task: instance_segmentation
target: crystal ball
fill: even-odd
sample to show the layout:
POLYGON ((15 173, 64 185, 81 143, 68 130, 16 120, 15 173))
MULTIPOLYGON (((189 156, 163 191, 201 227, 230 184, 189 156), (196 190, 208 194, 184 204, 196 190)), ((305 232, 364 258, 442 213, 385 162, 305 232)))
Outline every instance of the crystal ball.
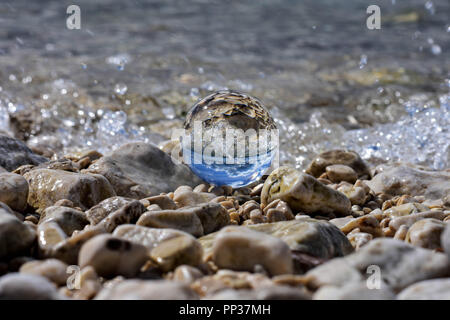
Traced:
POLYGON ((227 185, 235 188, 245 186, 259 179, 268 169, 278 155, 278 132, 274 120, 259 100, 246 94, 235 91, 226 90, 216 92, 198 101, 187 114, 184 126, 184 135, 181 141, 183 160, 191 169, 197 175, 205 181, 215 186, 227 185))

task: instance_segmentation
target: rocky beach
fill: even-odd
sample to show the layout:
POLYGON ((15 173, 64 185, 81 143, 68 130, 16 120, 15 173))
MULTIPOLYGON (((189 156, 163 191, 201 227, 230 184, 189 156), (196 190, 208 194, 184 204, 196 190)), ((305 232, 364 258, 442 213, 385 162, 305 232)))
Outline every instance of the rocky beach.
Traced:
POLYGON ((19 0, 0 7, 0 218, 0 299, 87 300, 354 300, 450 300, 450 79, 448 1, 393 1, 382 5, 382 27, 380 31, 366 30, 366 1, 357 0, 335 9, 333 1, 306 1, 294 6, 289 0, 271 2, 193 1, 189 5, 175 1, 124 2, 115 0, 81 1, 82 24, 80 31, 65 28, 65 4, 51 1, 30 2, 19 0), (196 175, 179 155, 179 145, 171 139, 173 131, 182 128, 195 103, 215 92, 229 88, 260 98, 279 131, 279 162, 246 187, 214 186, 196 175))
POLYGON ((436 171, 408 164, 396 163, 371 168, 353 151, 333 150, 320 153, 304 172, 284 165, 249 187, 238 188, 210 186, 194 175, 186 165, 176 162, 156 145, 140 142, 125 144, 106 156, 91 150, 51 160, 33 152, 19 140, 1 134, 0 213, 0 297, 4 299, 342 299, 448 299, 450 295, 450 170, 436 171), (380 272, 376 289, 369 286, 370 266, 376 266, 380 272), (71 282, 70 266, 77 272, 71 282))

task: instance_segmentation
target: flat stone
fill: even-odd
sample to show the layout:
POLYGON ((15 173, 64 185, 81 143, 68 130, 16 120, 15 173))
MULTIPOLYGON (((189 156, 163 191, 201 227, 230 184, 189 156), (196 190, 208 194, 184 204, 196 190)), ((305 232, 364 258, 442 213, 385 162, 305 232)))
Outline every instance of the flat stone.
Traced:
POLYGON ((380 272, 381 280, 396 292, 416 282, 423 280, 448 276, 450 271, 448 259, 444 254, 413 246, 402 241, 388 238, 379 238, 371 241, 352 254, 342 258, 337 259, 333 259, 309 271, 305 276, 305 280, 308 286, 317 288, 326 285, 332 285, 341 287, 349 283, 364 280, 371 275, 368 271, 368 267, 374 265, 380 268, 380 272))
POLYGON ((64 199, 71 200, 75 206, 82 208, 84 210, 90 208, 105 199, 115 195, 111 185, 103 176, 87 174, 75 173, 60 170, 38 169, 29 172, 24 175, 28 182, 30 189, 28 198, 28 202, 32 207, 36 208, 38 212, 42 212, 46 208, 52 205, 59 200, 64 199))
POLYGON ((346 165, 338 164, 334 164, 336 165, 331 165, 326 167, 326 173, 330 181, 335 182, 333 183, 338 183, 342 181, 346 181, 350 183, 354 183, 358 178, 358 176, 356 172, 350 167, 346 165))
POLYGON ((58 224, 65 233, 69 236, 76 230, 80 230, 84 228, 85 225, 90 224, 86 217, 85 213, 81 211, 67 207, 59 206, 52 206, 45 209, 39 221, 40 224, 47 222, 52 221, 58 224))
POLYGON ((92 266, 98 275, 109 278, 118 275, 122 275, 126 277, 132 277, 136 275, 148 258, 146 247, 133 242, 106 234, 102 234, 94 237, 86 242, 81 248, 78 260, 80 267, 92 266))
POLYGON ((261 204, 265 206, 276 199, 280 199, 286 202, 292 210, 296 212, 313 213, 321 213, 325 214, 332 213, 338 216, 344 216, 351 213, 351 202, 345 195, 321 183, 311 176, 300 172, 290 167, 280 167, 272 172, 266 180, 261 195, 261 204))
POLYGON ((12 209, 21 212, 25 211, 27 204, 28 193, 29 189, 28 187, 28 183, 25 178, 17 174, 11 173, 0 173, 0 201, 5 203, 12 209))
POLYGON ((44 277, 35 275, 18 273, 10 273, 0 278, 0 300, 57 300, 64 299, 58 292, 56 286, 44 277))
POLYGON ((128 225, 122 225, 115 229, 113 235, 130 241, 142 245, 146 247, 151 258, 158 263, 159 267, 165 272, 175 269, 178 266, 184 265, 197 266, 202 263, 203 249, 200 243, 192 236, 188 233, 173 229, 166 229, 150 228, 134 225, 126 224, 128 225))
POLYGON ((8 171, 12 171, 21 166, 26 164, 37 165, 44 162, 48 161, 48 159, 44 157, 38 155, 34 153, 21 141, 5 135, 0 134, 0 166, 8 171))
POLYGON ((216 231, 230 223, 230 217, 226 209, 221 205, 217 203, 206 203, 200 205, 180 208, 176 210, 162 210, 148 211, 143 214, 142 215, 137 222, 137 225, 156 228, 169 228, 178 229, 189 233, 197 237, 216 231))
POLYGON ((192 209, 183 208, 178 210, 154 210, 143 213, 137 222, 136 225, 152 228, 164 228, 175 229, 183 231, 192 235, 196 237, 200 237, 204 234, 204 230, 201 221, 192 209))
POLYGON ((70 275, 66 272, 68 265, 60 260, 54 259, 46 259, 44 260, 36 260, 27 262, 20 267, 20 273, 35 275, 44 277, 51 281, 57 285, 66 285, 67 279, 70 275))
POLYGON ((105 199, 85 212, 86 216, 92 225, 96 225, 97 224, 111 213, 131 202, 135 199, 116 196, 105 199))
POLYGON ((141 142, 136 142, 123 145, 109 155, 105 156, 98 160, 85 171, 88 172, 101 174, 109 180, 116 191, 117 195, 131 198, 140 199, 164 192, 169 192, 175 190, 178 186, 183 185, 195 186, 203 182, 187 167, 182 164, 173 162, 170 156, 154 145, 141 142))
POLYGON ((344 150, 332 150, 321 153, 317 156, 312 162, 307 169, 306 173, 310 174, 317 178, 326 171, 326 167, 338 164, 345 165, 353 169, 357 173, 358 177, 365 177, 367 178, 371 176, 369 168, 356 152, 352 151, 344 150))
POLYGON ((427 171, 407 166, 401 165, 399 166, 388 166, 382 169, 383 171, 375 175, 367 184, 375 193, 383 193, 394 196, 407 194, 411 196, 424 196, 428 199, 442 199, 450 195, 450 172, 446 171, 427 171))
POLYGON ((450 279, 448 278, 439 279, 427 280, 415 283, 400 292, 397 297, 398 300, 450 300, 450 279))
POLYGON ((389 224, 389 228, 395 231, 396 231, 402 226, 410 227, 415 223, 418 221, 429 218, 434 218, 439 220, 443 220, 445 216, 443 212, 438 210, 433 210, 431 211, 421 212, 415 213, 408 215, 396 217, 390 220, 389 224))
POLYGON ((14 216, 5 210, 0 207, 0 259, 14 256, 30 248, 36 238, 36 233, 34 229, 28 225, 22 222, 14 216))
POLYGON ((97 300, 198 300, 198 295, 187 285, 179 282, 163 280, 124 280, 111 287, 103 289, 95 298, 97 300))
MULTIPOLYGON (((347 255, 353 251, 351 244, 344 234, 334 225, 326 221, 313 219, 306 216, 306 218, 280 222, 251 225, 244 227, 238 227, 246 231, 248 229, 260 232, 279 238, 287 244, 292 251, 307 254, 318 258, 327 259, 347 255)), ((205 250, 205 256, 208 257, 211 255, 211 250, 216 237, 218 233, 213 233, 199 239, 205 250)))
POLYGON ((281 240, 275 237, 259 232, 253 231, 244 227, 238 227, 230 226, 223 229, 218 233, 213 245, 212 252, 212 259, 219 268, 241 271, 254 271, 255 265, 260 265, 268 272, 272 275, 284 274, 293 272, 293 264, 289 246, 281 240))
POLYGON ((445 229, 448 224, 436 219, 431 218, 427 218, 416 222, 409 228, 405 241, 419 247, 430 249, 441 249, 441 235, 445 229))

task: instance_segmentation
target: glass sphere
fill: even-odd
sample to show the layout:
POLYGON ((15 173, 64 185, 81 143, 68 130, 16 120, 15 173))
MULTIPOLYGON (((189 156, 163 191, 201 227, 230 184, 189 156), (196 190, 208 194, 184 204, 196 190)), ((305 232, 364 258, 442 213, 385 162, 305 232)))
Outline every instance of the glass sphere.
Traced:
POLYGON ((224 185, 235 187, 245 186, 259 179, 271 165, 278 151, 278 131, 272 117, 258 100, 248 95, 234 91, 225 90, 216 92, 202 99, 194 105, 187 115, 184 125, 185 133, 182 141, 183 161, 190 166, 191 170, 208 183, 219 186, 224 185))

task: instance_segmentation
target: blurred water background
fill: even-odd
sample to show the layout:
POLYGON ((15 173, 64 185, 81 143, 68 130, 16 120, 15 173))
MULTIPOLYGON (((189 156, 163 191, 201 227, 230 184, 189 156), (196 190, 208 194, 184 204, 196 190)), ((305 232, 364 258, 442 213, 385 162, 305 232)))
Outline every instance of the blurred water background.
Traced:
POLYGON ((45 149, 61 154, 80 149, 92 148, 107 152, 128 141, 142 140, 158 143, 171 137, 171 129, 181 127, 186 113, 197 100, 213 91, 226 88, 242 91, 260 98, 277 120, 282 145, 281 160, 303 169, 317 152, 335 148, 351 148, 373 164, 400 160, 442 169, 450 167, 450 2, 446 0, 385 0, 381 1, 283 0, 238 1, 228 0, 76 1, 81 9, 81 30, 66 29, 66 9, 73 1, 0 0, 0 130, 25 140, 30 147, 45 149), (381 7, 381 30, 368 30, 366 7, 372 3, 381 7))

